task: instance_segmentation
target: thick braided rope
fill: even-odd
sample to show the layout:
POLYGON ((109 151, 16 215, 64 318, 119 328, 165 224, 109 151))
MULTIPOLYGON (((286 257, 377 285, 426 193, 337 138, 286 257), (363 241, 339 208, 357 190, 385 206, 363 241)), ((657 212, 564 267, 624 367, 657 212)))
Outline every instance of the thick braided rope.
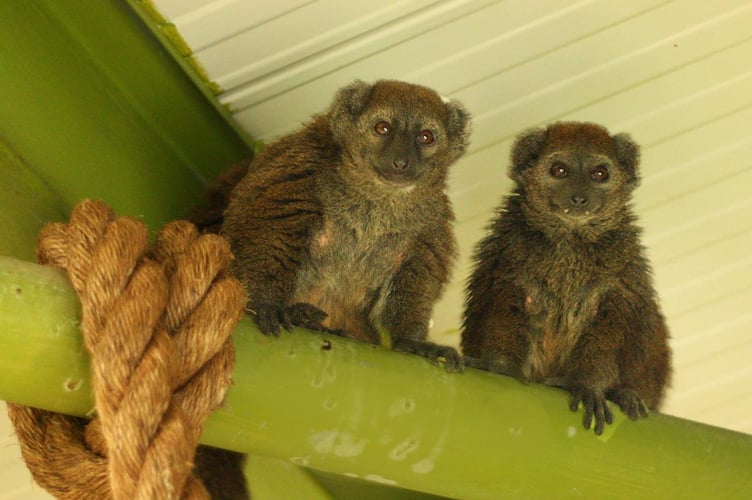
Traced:
POLYGON ((209 496, 200 481, 192 474, 192 463, 199 434, 206 418, 222 401, 231 381, 234 353, 229 335, 241 316, 246 298, 240 284, 224 272, 232 256, 225 240, 213 235, 199 236, 194 226, 185 222, 170 223, 159 234, 154 248, 149 252, 146 228, 132 218, 115 219, 110 209, 101 202, 84 201, 75 208, 69 224, 52 224, 43 230, 38 251, 39 262, 65 268, 82 302, 82 328, 86 345, 92 357, 92 379, 98 417, 86 426, 83 420, 12 405, 9 412, 16 428, 24 457, 36 480, 59 498, 205 498, 209 496))

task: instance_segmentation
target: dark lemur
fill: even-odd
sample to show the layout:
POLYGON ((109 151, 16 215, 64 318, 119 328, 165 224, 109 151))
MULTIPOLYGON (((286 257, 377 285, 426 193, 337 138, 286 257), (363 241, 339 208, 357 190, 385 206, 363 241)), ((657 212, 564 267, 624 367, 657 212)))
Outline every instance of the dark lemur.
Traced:
POLYGON ((294 325, 339 332, 370 343, 380 343, 381 333, 390 332, 392 349, 444 359, 448 371, 462 370, 462 359, 454 349, 425 341, 432 308, 447 283, 456 248, 452 229, 453 213, 445 191, 448 169, 467 149, 470 119, 464 108, 427 88, 398 81, 379 81, 372 85, 359 80, 339 90, 327 112, 314 117, 303 128, 268 145, 232 192, 220 232, 229 239, 235 256, 234 271, 249 293, 249 307, 263 333, 275 334, 294 325))
MULTIPOLYGON (((457 104, 444 102, 428 89, 397 82, 380 82, 373 86, 358 82, 340 91, 328 113, 315 118, 300 131, 268 146, 263 154, 251 162, 244 161, 228 169, 208 191, 205 202, 190 217, 203 231, 215 232, 220 229, 231 239, 237 259, 235 270, 251 293, 250 306, 265 333, 275 333, 293 323, 320 329, 325 310, 333 316, 324 322, 331 329, 348 330, 366 341, 377 342, 377 329, 391 326, 396 338, 395 347, 447 358, 449 370, 461 369, 458 353, 424 342, 430 308, 447 281, 448 269, 455 250, 451 227, 452 213, 445 194, 446 168, 464 152, 469 134, 468 114, 457 104), (309 300, 317 305, 294 305, 293 300, 309 300), (244 182, 231 197, 230 193, 243 178, 244 182), (230 198, 234 198, 234 205, 226 211, 230 198)), ((196 457, 196 470, 214 499, 240 499, 249 497, 243 474, 244 455, 200 445, 196 457)))
POLYGON ((572 392, 571 410, 583 402, 585 429, 594 418, 596 435, 613 419, 605 400, 614 401, 632 419, 647 415, 647 409, 658 409, 671 372, 667 329, 654 292, 649 264, 645 257, 630 204, 631 193, 638 184, 639 147, 625 133, 611 136, 605 128, 591 123, 556 123, 545 129, 530 130, 518 137, 513 147, 510 176, 515 183, 514 192, 502 204, 488 234, 476 247, 475 269, 468 284, 461 346, 469 364, 516 376, 522 380, 543 382, 568 388, 572 392))

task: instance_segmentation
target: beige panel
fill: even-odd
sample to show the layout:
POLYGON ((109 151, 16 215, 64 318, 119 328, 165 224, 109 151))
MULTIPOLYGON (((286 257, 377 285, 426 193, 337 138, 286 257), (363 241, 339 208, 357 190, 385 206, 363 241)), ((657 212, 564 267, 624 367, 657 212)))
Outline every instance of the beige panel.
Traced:
MULTIPOLYGON (((281 0, 267 1, 227 0, 208 3, 200 8, 184 12, 182 15, 174 17, 172 21, 184 39, 194 52, 201 53, 202 49, 224 44, 245 37, 247 32, 272 23, 276 18, 293 16, 296 9, 302 9, 313 0, 281 0)), ((241 60, 255 59, 259 53, 254 51, 255 45, 252 40, 247 40, 248 43, 234 43, 236 49, 241 44, 240 53, 241 60)), ((215 60, 210 54, 203 58, 208 61, 215 60)))
POLYGON ((0 500, 40 500, 54 498, 42 488, 33 482, 31 475, 21 457, 21 453, 16 439, 12 425, 7 417, 7 407, 5 401, 0 401, 0 500))
MULTIPOLYGON (((399 18, 415 11, 431 12, 437 9, 426 8, 432 3, 426 0, 375 3, 367 0, 353 0, 346 2, 335 0, 324 0, 307 4, 283 16, 273 19, 197 53, 214 80, 226 89, 234 89, 256 79, 264 80, 275 71, 291 72, 289 66, 299 67, 298 71, 315 66, 317 73, 323 69, 318 61, 325 59, 336 61, 341 52, 346 53, 352 50, 344 50, 338 45, 358 35, 376 29, 392 29, 392 25, 400 22, 399 18)), ((232 108, 240 108, 244 104, 230 102, 232 108)), ((386 44, 390 40, 385 37, 374 37, 386 44)), ((347 48, 357 49, 350 44, 347 48)))
POLYGON ((434 8, 417 11, 415 15, 403 17, 385 25, 379 32, 367 31, 312 55, 299 62, 272 72, 257 80, 251 81, 220 97, 222 102, 237 110, 236 119, 251 130, 258 130, 255 135, 260 138, 275 137, 297 126, 301 117, 322 110, 331 99, 332 91, 356 78, 371 80, 378 78, 396 78, 416 66, 415 60, 426 61, 425 52, 411 45, 435 27, 479 9, 491 0, 469 2, 455 0, 439 4, 434 8), (258 116, 266 116, 266 122, 260 129, 256 129, 258 116))
MULTIPOLYGON (((700 2, 675 2, 630 19, 549 53, 457 93, 458 98, 472 102, 489 95, 490 110, 477 115, 473 144, 478 148, 514 135, 521 127, 561 118, 585 106, 613 95, 727 45, 747 38, 746 27, 752 23, 752 5, 745 1, 727 2, 723 4, 745 6, 738 12, 720 12, 717 3, 700 2), (687 27, 701 22, 702 26, 694 30, 687 27), (696 8, 687 9, 690 3, 696 8)), ((618 129, 615 117, 591 116, 587 118, 618 129)), ((624 109, 633 110, 641 103, 635 102, 624 109)))

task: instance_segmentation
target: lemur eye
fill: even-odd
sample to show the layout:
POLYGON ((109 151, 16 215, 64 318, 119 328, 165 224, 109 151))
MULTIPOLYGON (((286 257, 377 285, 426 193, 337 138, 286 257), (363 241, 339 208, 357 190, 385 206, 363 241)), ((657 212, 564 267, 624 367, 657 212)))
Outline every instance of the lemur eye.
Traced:
POLYGON ((550 175, 556 178, 562 178, 567 177, 569 173, 568 169, 566 165, 560 162, 556 162, 549 168, 550 175))
POLYGON ((434 137, 433 133, 429 130, 424 130, 419 133, 418 138, 419 142, 425 145, 426 145, 430 144, 434 142, 434 137))
POLYGON ((597 182, 604 182, 609 179, 610 174, 608 169, 606 165, 597 165, 593 170, 591 174, 592 179, 597 182))
POLYGON ((375 125, 374 129, 377 134, 384 136, 389 135, 391 131, 391 127, 389 123, 385 121, 380 121, 375 125))

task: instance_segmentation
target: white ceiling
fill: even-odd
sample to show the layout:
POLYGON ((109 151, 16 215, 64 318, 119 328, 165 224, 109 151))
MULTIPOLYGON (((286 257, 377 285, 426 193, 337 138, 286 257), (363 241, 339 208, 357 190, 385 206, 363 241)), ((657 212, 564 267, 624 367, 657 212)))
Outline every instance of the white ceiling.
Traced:
MULTIPOLYGON (((456 344, 469 256, 502 196, 511 189, 506 173, 510 143, 520 130, 555 120, 585 120, 603 123, 614 132, 627 131, 642 145, 642 181, 634 200, 672 336, 674 376, 664 412, 752 434, 752 223, 752 0, 581 0, 421 0, 376 2, 361 0, 156 0, 156 6, 178 29, 212 79, 225 90, 218 97, 252 138, 267 141, 295 129, 312 114, 325 110, 335 90, 355 79, 397 78, 424 84, 463 102, 475 118, 470 152, 453 167, 449 188, 457 216, 456 230, 462 251, 453 282, 435 310, 432 335, 437 341, 456 344)), ((1 474, 15 474, 14 469, 3 468, 1 474)))
POLYGON ((645 230, 644 239, 655 269, 656 283, 673 336, 674 379, 664 410, 675 415, 752 433, 752 280, 752 64, 752 3, 748 0, 696 1, 620 0, 392 1, 284 0, 253 2, 237 0, 157 0, 158 9, 176 26, 210 76, 223 90, 218 99, 231 109, 236 120, 253 138, 268 141, 296 128, 312 114, 326 109, 335 90, 355 79, 395 78, 421 83, 463 102, 475 118, 470 152, 453 167, 449 188, 456 212, 461 254, 454 280, 436 308, 432 336, 440 342, 456 343, 469 256, 504 193, 511 187, 506 175, 510 142, 522 129, 560 119, 598 121, 614 131, 628 131, 643 146, 642 183, 635 196, 635 206, 645 230))

